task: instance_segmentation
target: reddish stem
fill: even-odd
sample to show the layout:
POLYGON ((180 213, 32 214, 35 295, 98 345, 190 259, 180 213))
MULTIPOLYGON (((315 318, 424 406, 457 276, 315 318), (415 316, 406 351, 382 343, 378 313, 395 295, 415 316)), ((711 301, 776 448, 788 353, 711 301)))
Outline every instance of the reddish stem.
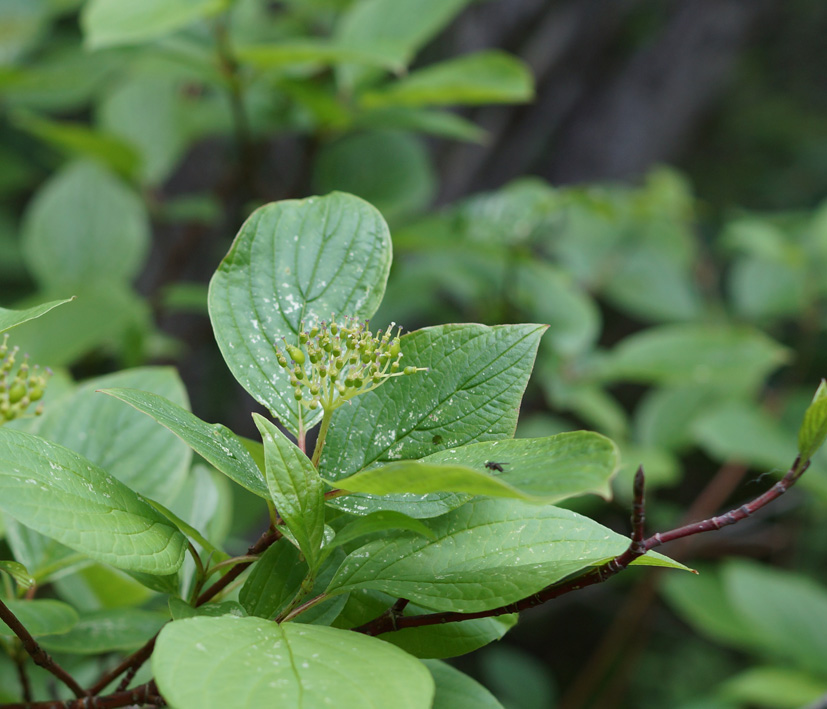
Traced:
POLYGON ((0 618, 15 634, 20 640, 25 650, 35 663, 53 675, 62 682, 78 697, 85 697, 87 694, 67 671, 53 660, 51 656, 42 649, 33 637, 17 618, 11 610, 0 599, 0 618))
POLYGON ((352 630, 374 636, 400 629, 433 625, 521 612, 566 594, 607 580, 629 566, 634 560, 664 543, 730 525, 750 516, 786 492, 800 477, 809 465, 809 461, 801 465, 799 456, 784 477, 769 490, 745 505, 718 516, 684 526, 643 539, 643 528, 645 516, 643 469, 639 468, 635 477, 631 543, 622 554, 599 566, 590 568, 572 579, 550 586, 531 596, 516 602, 488 610, 473 613, 443 612, 394 618, 387 611, 375 619, 352 630))

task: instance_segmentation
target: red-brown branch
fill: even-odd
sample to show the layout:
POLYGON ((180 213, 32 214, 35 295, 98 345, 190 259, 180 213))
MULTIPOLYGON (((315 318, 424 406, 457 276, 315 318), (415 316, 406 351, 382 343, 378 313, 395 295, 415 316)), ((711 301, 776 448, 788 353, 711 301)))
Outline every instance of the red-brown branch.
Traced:
POLYGON ((15 634, 20 640, 26 652, 37 665, 49 672, 68 687, 78 697, 85 697, 87 694, 70 674, 54 661, 51 656, 42 649, 37 642, 9 608, 0 599, 0 618, 15 634))
POLYGON ((809 460, 803 464, 797 458, 785 476, 770 489, 750 502, 724 514, 651 536, 645 540, 643 530, 645 517, 643 469, 639 468, 635 477, 631 541, 629 546, 622 554, 599 566, 592 567, 575 577, 548 587, 533 595, 516 602, 488 610, 471 613, 443 612, 410 616, 394 617, 387 611, 375 619, 352 630, 374 636, 400 629, 455 622, 521 612, 576 590, 605 581, 626 568, 635 560, 649 551, 670 541, 721 528, 735 523, 750 516, 783 494, 796 482, 809 466, 809 460))
POLYGON ((82 697, 77 699, 64 701, 58 700, 3 704, 3 709, 117 709, 134 705, 140 705, 153 704, 159 706, 165 706, 166 702, 160 695, 153 680, 138 687, 125 691, 116 692, 112 694, 100 697, 82 697))

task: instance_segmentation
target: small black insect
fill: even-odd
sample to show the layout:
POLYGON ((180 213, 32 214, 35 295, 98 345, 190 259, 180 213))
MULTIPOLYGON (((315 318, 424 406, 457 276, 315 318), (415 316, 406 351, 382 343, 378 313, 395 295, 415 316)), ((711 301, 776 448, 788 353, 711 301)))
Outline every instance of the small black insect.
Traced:
POLYGON ((487 469, 492 470, 499 472, 504 472, 503 465, 507 465, 509 463, 500 463, 492 461, 485 461, 484 465, 487 469))

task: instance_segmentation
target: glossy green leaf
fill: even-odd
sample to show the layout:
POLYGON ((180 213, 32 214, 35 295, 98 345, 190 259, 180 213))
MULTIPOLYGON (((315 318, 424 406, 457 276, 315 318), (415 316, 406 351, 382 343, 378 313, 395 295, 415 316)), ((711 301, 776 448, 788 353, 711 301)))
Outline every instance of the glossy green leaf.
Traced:
POLYGON ((134 387, 174 401, 178 407, 189 407, 186 390, 175 369, 168 367, 146 367, 123 371, 89 380, 79 385, 74 393, 50 405, 38 422, 36 433, 42 437, 71 449, 92 461, 137 492, 164 503, 170 501, 182 486, 189 469, 192 456, 188 447, 173 435, 139 412, 97 391, 114 387, 134 387))
POLYGON ((434 453, 423 459, 427 463, 454 463, 488 471, 499 480, 519 490, 527 496, 546 503, 554 503, 573 496, 591 493, 600 495, 607 499, 611 497, 610 481, 617 471, 619 464, 618 449, 611 440, 599 434, 585 431, 563 433, 546 438, 491 441, 470 444, 434 453), (502 472, 488 466, 502 466, 502 472))
POLYGON ((44 287, 69 289, 86 288, 95 283, 127 282, 134 278, 142 266, 149 246, 150 233, 147 213, 142 199, 103 167, 91 162, 77 162, 64 167, 43 186, 29 205, 24 220, 22 238, 23 252, 28 265, 38 282, 44 287))
POLYGON ((694 324, 690 325, 669 325, 652 328, 624 339, 610 355, 601 373, 605 379, 664 384, 714 384, 729 391, 751 391, 764 381, 766 376, 786 361, 789 355, 786 349, 759 331, 745 327, 716 327, 705 325, 694 324))
POLYGON ((323 66, 330 66, 342 63, 362 64, 394 71, 401 71, 404 67, 395 51, 383 51, 382 45, 363 44, 350 44, 311 37, 300 40, 294 40, 258 45, 240 45, 235 52, 240 61, 264 69, 280 68, 308 64, 323 66))
POLYGON ((219 617, 225 615, 231 615, 239 617, 244 617, 246 613, 242 605, 235 601, 229 601, 218 603, 209 603, 198 607, 194 607, 182 600, 177 598, 169 598, 169 609, 173 620, 181 620, 186 618, 206 616, 209 617, 219 617))
POLYGON ((23 564, 15 561, 5 560, 0 560, 0 571, 7 573, 12 578, 13 578, 20 588, 27 589, 34 585, 35 580, 23 564))
MULTIPOLYGON (((429 371, 398 379, 352 401, 352 405, 342 407, 335 412, 319 468, 325 478, 335 481, 377 462, 420 458, 438 451, 480 441, 510 438, 514 433, 521 398, 531 371, 539 340, 545 329, 542 325, 507 325, 491 327, 473 324, 461 324, 428 328, 402 336, 402 349, 405 364, 426 367, 429 371)), ((372 499, 361 494, 334 499, 332 504, 355 514, 364 514, 381 509, 393 509, 417 518, 440 515, 456 506, 456 496, 450 495, 446 504, 441 503, 438 495, 425 498, 410 495, 372 499)))
POLYGON ((316 469, 304 453, 294 444, 272 423, 254 412, 253 419, 261 434, 265 453, 265 476, 270 495, 277 512, 296 539, 299 547, 312 570, 316 568, 321 558, 320 551, 324 533, 325 510, 324 505, 324 484, 316 469))
POLYGON ((36 532, 21 524, 8 514, 2 514, 2 520, 5 531, 5 540, 11 549, 15 559, 19 560, 27 569, 38 585, 42 585, 63 575, 71 573, 91 563, 88 557, 36 532))
POLYGON ((16 127, 29 133, 71 158, 88 158, 101 162, 116 172, 127 177, 134 175, 140 162, 140 157, 134 149, 120 137, 82 123, 50 120, 27 111, 17 111, 11 116, 16 127))
MULTIPOLYGON (((380 638, 394 644, 418 658, 433 658, 438 659, 456 657, 472 652, 502 638, 517 623, 518 617, 515 613, 489 618, 483 618, 447 624, 426 626, 419 628, 406 628, 398 631, 382 634, 380 638)), ((405 614, 427 613, 428 610, 410 603, 405 614)))
MULTIPOLYGON (((352 552, 341 566, 328 589, 328 593, 339 593, 363 588, 376 589, 439 611, 477 612, 487 610, 520 600, 575 572, 608 559, 624 551, 629 543, 627 539, 576 513, 552 507, 538 507, 517 501, 480 499, 471 501, 459 508, 428 523, 437 536, 433 541, 407 532, 392 538, 375 540, 352 552)), ((679 566, 663 557, 645 556, 638 563, 679 566)))
POLYGON ((282 538, 269 547, 254 565, 239 593, 239 600, 249 615, 270 619, 285 607, 295 596, 309 572, 308 566, 301 558, 298 549, 286 539, 282 538))
POLYGON ((171 33, 218 11, 226 5, 225 0, 143 0, 137 4, 124 3, 119 0, 90 0, 85 6, 81 16, 81 22, 86 46, 90 49, 98 49, 111 46, 140 43, 155 39, 171 33))
POLYGON ((86 655, 95 655, 108 652, 134 650, 140 647, 157 633, 170 618, 166 613, 124 608, 104 610, 83 615, 70 631, 61 635, 44 636, 39 642, 49 651, 86 655))
POLYGON ((503 705, 483 686, 465 674, 445 663, 437 660, 427 660, 423 662, 433 676, 436 688, 433 709, 503 709, 503 705))
POLYGON ((269 409, 293 433, 297 435, 303 415, 305 431, 319 419, 321 414, 301 413, 296 402, 286 372, 277 364, 273 346, 282 344, 282 337, 294 342, 303 320, 308 325, 335 315, 369 319, 382 299, 391 259, 391 242, 386 224, 376 209, 354 196, 335 193, 327 196, 273 203, 256 210, 245 223, 211 281, 209 295, 209 310, 218 345, 226 362, 236 378, 253 397, 269 409))
MULTIPOLYGON (((195 464, 178 494, 169 505, 169 510, 201 532, 209 543, 201 545, 203 549, 220 548, 230 533, 233 515, 233 495, 243 489, 230 483, 229 479, 210 466, 195 464)), ((263 514, 266 505, 262 503, 261 508, 263 514)), ((260 498, 255 496, 255 500, 260 502, 260 498)), ((224 551, 218 551, 219 557, 224 551)))
POLYGON ((106 394, 119 399, 151 417, 171 431, 217 469, 246 489, 268 500, 269 494, 263 475, 245 447, 234 433, 221 424, 208 424, 181 406, 163 397, 150 392, 131 389, 115 388, 101 390, 106 394))
POLYGON ((398 512, 390 511, 380 511, 362 517, 358 517, 338 531, 333 541, 327 546, 334 547, 349 543, 358 538, 375 532, 389 530, 407 530, 431 538, 435 537, 433 531, 420 521, 398 512))
POLYGON ((463 465, 427 462, 423 461, 400 461, 377 466, 340 480, 336 481, 335 486, 347 491, 384 495, 398 493, 410 493, 422 495, 434 492, 449 492, 528 500, 533 499, 528 495, 491 474, 463 465))
POLYGON ((798 449, 803 461, 809 460, 822 445, 827 437, 827 380, 822 380, 810 405, 805 412, 803 421, 800 428, 798 438, 798 449))
POLYGON ((13 310, 4 308, 0 308, 0 333, 4 332, 23 323, 37 318, 55 308, 74 299, 73 297, 68 299, 51 301, 37 306, 21 310, 13 310))
MULTIPOLYGON (((76 625, 79 619, 78 614, 72 606, 60 601, 48 599, 18 600, 10 599, 3 602, 28 631, 34 636, 38 636, 67 633, 76 625)), ((0 620, 0 636, 9 637, 15 637, 14 633, 4 622, 0 620)))
POLYGON ((386 88, 365 93, 361 99, 364 106, 368 108, 392 106, 474 105, 479 104, 528 102, 533 96, 533 80, 527 65, 512 55, 496 50, 489 50, 466 55, 441 62, 415 71, 406 77, 388 84, 386 88))
POLYGON ((280 625, 257 618, 224 618, 194 618, 171 623, 160 633, 152 659, 152 667, 159 689, 170 704, 180 709, 257 709, 262 706, 309 707, 335 706, 339 709, 362 709, 367 708, 430 709, 435 688, 430 674, 418 660, 381 640, 334 628, 287 623, 280 625))
POLYGON ((185 537, 138 495, 92 462, 66 448, 18 431, 2 429, 0 433, 0 484, 4 493, 0 497, 0 508, 27 526, 101 562, 123 569, 162 575, 176 572, 183 562, 186 544, 185 537))

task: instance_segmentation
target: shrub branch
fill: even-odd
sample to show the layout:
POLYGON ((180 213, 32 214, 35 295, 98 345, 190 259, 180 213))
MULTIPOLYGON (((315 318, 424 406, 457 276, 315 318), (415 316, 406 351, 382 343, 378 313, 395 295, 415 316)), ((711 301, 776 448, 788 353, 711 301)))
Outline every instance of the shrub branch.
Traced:
POLYGON ((85 697, 87 694, 70 674, 54 661, 51 656, 42 649, 37 642, 9 608, 0 599, 0 618, 15 634, 20 640, 24 649, 36 664, 52 674, 63 683, 78 697, 85 697))
POLYGON ((665 543, 731 525, 750 516, 783 494, 794 485, 809 466, 810 460, 802 463, 799 455, 785 476, 771 488, 751 501, 722 515, 716 516, 644 538, 645 509, 643 468, 639 468, 635 476, 632 512, 632 532, 629 547, 621 554, 605 563, 587 570, 574 577, 550 586, 524 599, 489 610, 471 613, 443 612, 400 617, 393 607, 371 621, 352 630, 374 636, 397 630, 476 619, 520 612, 539 605, 565 594, 605 581, 625 569, 636 559, 665 543))

